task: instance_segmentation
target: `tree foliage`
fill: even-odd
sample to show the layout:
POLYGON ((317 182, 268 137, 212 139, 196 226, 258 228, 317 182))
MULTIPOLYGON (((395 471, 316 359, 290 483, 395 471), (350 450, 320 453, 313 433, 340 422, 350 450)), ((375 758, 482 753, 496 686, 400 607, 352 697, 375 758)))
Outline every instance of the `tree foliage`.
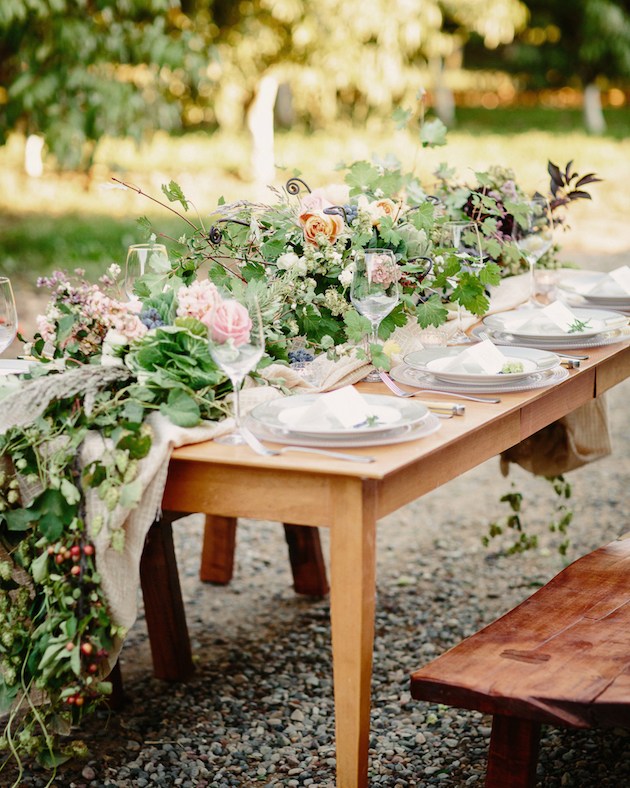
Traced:
POLYGON ((175 0, 51 0, 4 0, 0 5, 0 86, 0 105, 0 143, 5 141, 8 133, 16 129, 45 136, 49 148, 63 164, 74 167, 88 165, 95 145, 103 135, 129 135, 139 139, 147 132, 159 129, 172 130, 181 126, 181 105, 184 97, 196 92, 207 61, 203 40, 196 36, 175 0))

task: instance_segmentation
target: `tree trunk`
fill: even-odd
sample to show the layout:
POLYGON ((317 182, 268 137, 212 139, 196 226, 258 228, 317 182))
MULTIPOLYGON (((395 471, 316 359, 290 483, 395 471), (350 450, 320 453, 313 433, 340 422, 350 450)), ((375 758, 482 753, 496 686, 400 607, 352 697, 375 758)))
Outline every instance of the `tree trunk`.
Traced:
POLYGON ((600 90, 593 82, 585 87, 583 102, 583 114, 585 126, 588 132, 594 134, 603 134, 606 130, 606 122, 602 111, 600 90))
POLYGON ((43 173, 43 160, 42 156, 44 144, 44 138, 35 134, 30 134, 26 140, 24 154, 24 168, 27 176, 36 178, 41 177, 43 173))
POLYGON ((263 185, 271 184, 275 176, 274 139, 274 107, 278 89, 278 80, 273 76, 266 74, 260 80, 255 97, 247 112, 247 123, 252 139, 252 148, 251 163, 253 180, 258 184, 263 185))
POLYGON ((455 121, 455 103, 453 94, 450 88, 444 83, 444 59, 441 57, 435 57, 430 59, 429 64, 433 79, 433 90, 435 107, 435 111, 438 117, 446 126, 450 127, 454 125, 455 121))

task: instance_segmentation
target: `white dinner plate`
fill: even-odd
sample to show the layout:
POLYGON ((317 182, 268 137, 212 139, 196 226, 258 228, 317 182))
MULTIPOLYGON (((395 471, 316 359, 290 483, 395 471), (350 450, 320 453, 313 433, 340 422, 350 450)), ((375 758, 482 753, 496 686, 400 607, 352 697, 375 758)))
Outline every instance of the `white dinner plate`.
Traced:
POLYGON ((312 436, 324 439, 333 438, 347 438, 358 435, 377 434, 394 430, 405 431, 426 419, 429 412, 425 405, 419 402, 397 399, 391 396, 367 394, 361 395, 368 406, 370 416, 374 416, 374 421, 362 422, 348 428, 342 427, 334 417, 327 418, 325 412, 313 426, 305 421, 309 410, 322 395, 317 393, 291 396, 262 403, 253 409, 250 414, 251 419, 262 429, 272 430, 274 434, 312 436))
POLYGON ((551 352, 542 350, 518 347, 512 348, 498 348, 505 357, 505 362, 520 362, 523 366, 523 371, 517 372, 492 374, 477 372, 470 372, 463 370, 452 371, 442 368, 461 353, 462 349, 458 347, 443 347, 415 351, 406 355, 403 361, 410 367, 431 373, 438 379, 448 381, 467 383, 496 383, 503 384, 512 381, 522 380, 537 372, 559 366, 560 358, 551 352))
POLYGON ((481 393, 498 394, 530 390, 549 386, 564 381, 569 375, 569 371, 561 366, 557 366, 550 369, 535 373, 519 381, 509 381, 505 383, 465 383, 439 380, 429 372, 409 367, 404 363, 393 368, 390 372, 391 377, 398 382, 421 389, 446 391, 455 393, 481 393))
POLYGON ((407 429, 377 433, 357 434, 349 438, 334 436, 325 437, 295 433, 287 434, 278 434, 272 431, 265 430, 258 422, 251 418, 251 414, 247 416, 245 422, 247 427, 260 439, 287 445, 296 445, 320 448, 358 448, 398 444, 417 440, 433 434, 440 429, 441 423, 438 417, 428 411, 426 417, 418 424, 407 429))
POLYGON ((23 374, 28 372, 35 362, 22 359, 0 359, 0 376, 16 374, 23 374))
POLYGON ((580 332, 570 333, 562 330, 550 320, 546 319, 539 308, 527 308, 523 309, 512 310, 487 316, 482 321, 485 326, 496 331, 507 333, 524 340, 534 339, 545 341, 567 340, 578 341, 583 338, 591 337, 613 329, 622 328, 628 324, 628 316, 610 310, 578 309, 572 310, 576 318, 588 324, 580 332), (535 325, 526 326, 524 321, 535 321, 535 325))

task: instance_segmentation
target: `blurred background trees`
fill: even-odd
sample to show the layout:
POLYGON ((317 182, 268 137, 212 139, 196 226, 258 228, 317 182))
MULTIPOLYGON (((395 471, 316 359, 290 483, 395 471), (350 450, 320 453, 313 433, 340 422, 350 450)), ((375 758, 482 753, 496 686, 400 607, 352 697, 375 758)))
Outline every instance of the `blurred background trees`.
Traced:
POLYGON ((405 0, 269 0, 71 0, 2 0, 0 7, 0 144, 13 132, 41 135, 59 167, 90 169, 97 143, 105 137, 130 137, 140 140, 158 129, 173 133, 195 128, 237 130, 250 126, 263 181, 273 165, 273 128, 299 125, 306 130, 322 127, 341 118, 360 125, 390 114, 394 108, 414 104, 419 88, 428 88, 428 102, 448 125, 456 122, 454 93, 495 91, 497 103, 518 99, 519 91, 570 88, 584 93, 587 125, 595 133, 605 129, 598 99, 601 87, 623 86, 630 75, 630 13, 626 3, 613 0, 405 0))

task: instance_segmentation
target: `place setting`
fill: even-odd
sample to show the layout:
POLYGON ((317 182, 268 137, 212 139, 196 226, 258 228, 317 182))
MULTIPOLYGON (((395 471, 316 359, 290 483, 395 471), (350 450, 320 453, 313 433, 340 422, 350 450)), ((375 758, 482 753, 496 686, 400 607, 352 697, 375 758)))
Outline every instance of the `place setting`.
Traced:
POLYGON ((395 380, 406 385, 429 390, 447 390, 455 394, 468 392, 503 393, 528 390, 552 385, 566 379, 570 372, 563 367, 561 358, 550 350, 522 347, 497 347, 489 338, 463 349, 449 346, 430 348, 410 352, 404 357, 403 362, 392 369, 390 375, 395 380))
POLYGON ((555 286, 569 306, 578 306, 584 309, 610 309, 625 313, 630 313, 630 268, 627 264, 608 272, 582 270, 564 271, 558 276, 555 286))
POLYGON ((561 301, 554 301, 546 306, 526 307, 488 315, 482 319, 482 325, 473 329, 471 334, 478 339, 490 339, 494 344, 510 346, 525 346, 533 348, 559 350, 577 348, 597 347, 616 343, 630 338, 630 330, 628 326, 628 316, 620 312, 608 309, 594 308, 588 309, 571 307, 561 301))
POLYGON ((395 398, 391 396, 360 393, 354 386, 346 386, 326 393, 298 394, 288 397, 266 401, 253 408, 244 420, 245 431, 251 432, 258 438, 276 443, 325 449, 330 448, 356 448, 396 444, 419 439, 435 433, 440 427, 439 419, 425 404, 418 401, 395 398))

